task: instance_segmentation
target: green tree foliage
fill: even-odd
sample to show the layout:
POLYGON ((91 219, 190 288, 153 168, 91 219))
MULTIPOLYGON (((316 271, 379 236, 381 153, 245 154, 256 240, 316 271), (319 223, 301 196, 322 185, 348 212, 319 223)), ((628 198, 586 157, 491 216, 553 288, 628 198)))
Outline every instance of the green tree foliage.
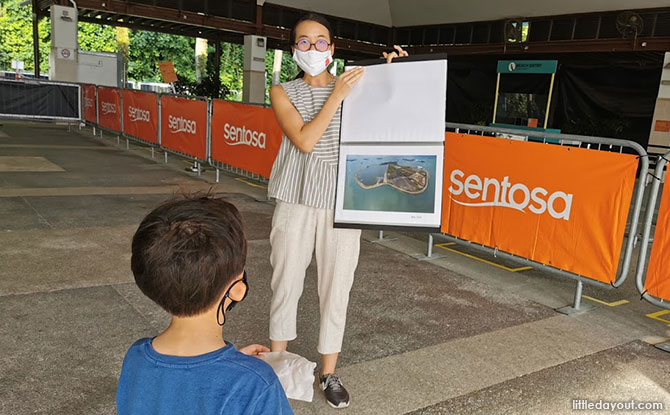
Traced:
MULTIPOLYGON (((11 70, 11 61, 16 59, 24 62, 26 71, 34 70, 34 60, 32 38, 32 8, 28 6, 19 6, 20 0, 0 0, 0 69, 11 70)), ((41 55, 40 64, 43 73, 48 71, 48 55, 50 47, 50 25, 47 19, 42 19, 38 27, 38 35, 40 39, 40 51, 41 55)))
POLYGON ((131 31, 130 36, 128 72, 128 79, 149 82, 162 82, 158 64, 164 61, 172 61, 179 78, 187 82, 195 82, 195 59, 194 55, 195 39, 176 35, 144 31, 131 31))
MULTIPOLYGON (((229 92, 224 98, 231 100, 240 101, 242 97, 243 77, 243 69, 244 49, 242 45, 226 43, 222 43, 221 70, 221 79, 223 84, 229 92)), ((280 82, 285 82, 294 79, 298 72, 297 66, 290 56, 290 53, 285 51, 282 56, 282 67, 280 77, 280 82)), ((272 74, 274 58, 274 50, 266 51, 265 63, 267 76, 266 83, 266 97, 268 97, 268 92, 272 82, 272 74)), ((210 62, 214 56, 213 51, 209 51, 210 62)), ((266 103, 269 103, 269 98, 266 98, 266 103)))
MULTIPOLYGON (((242 95, 243 73, 243 59, 244 51, 242 45, 226 43, 222 43, 221 52, 221 82, 226 87, 229 92, 224 98, 237 101, 241 101, 242 95)), ((212 59, 215 55, 211 53, 209 55, 212 59)))
POLYGON ((85 51, 106 52, 118 52, 117 48, 116 33, 113 27, 109 26, 94 24, 83 22, 78 22, 78 44, 80 49, 85 51))
POLYGON ((128 28, 122 27, 115 27, 116 40, 116 44, 118 52, 122 54, 125 67, 127 68, 129 58, 130 32, 128 28))
MULTIPOLYGON (((17 59, 25 62, 25 71, 34 70, 33 40, 32 25, 32 6, 20 6, 21 0, 0 0, 0 67, 10 70, 12 60, 17 59)), ((79 33, 78 40, 80 48, 84 50, 110 52, 116 52, 116 41, 114 28, 106 26, 80 22, 78 26, 79 33)), ((42 73, 48 73, 48 59, 50 51, 51 33, 50 19, 46 17, 40 20, 38 27, 38 34, 40 45, 40 68, 42 73)))
MULTIPOLYGON (((242 45, 226 43, 221 43, 220 80, 218 84, 214 78, 215 42, 209 42, 205 76, 199 85, 195 83, 195 39, 171 34, 132 30, 117 30, 110 26, 79 22, 78 40, 79 48, 86 51, 115 52, 123 53, 127 60, 127 79, 145 82, 162 82, 158 64, 163 61, 173 61, 179 80, 177 87, 183 93, 221 97, 226 99, 240 101, 242 96, 244 50, 242 45)), ((26 72, 33 70, 32 21, 32 6, 19 6, 21 0, 0 0, 0 69, 10 70, 12 59, 24 60, 26 72)), ((51 38, 51 27, 49 17, 40 19, 39 28, 41 73, 47 73, 51 38)), ((299 71, 288 50, 282 55, 282 68, 279 81, 284 82, 294 79, 299 71)), ((267 83, 266 91, 271 87, 274 50, 267 50, 266 55, 267 83)), ((338 65, 341 71, 342 63, 338 65)))

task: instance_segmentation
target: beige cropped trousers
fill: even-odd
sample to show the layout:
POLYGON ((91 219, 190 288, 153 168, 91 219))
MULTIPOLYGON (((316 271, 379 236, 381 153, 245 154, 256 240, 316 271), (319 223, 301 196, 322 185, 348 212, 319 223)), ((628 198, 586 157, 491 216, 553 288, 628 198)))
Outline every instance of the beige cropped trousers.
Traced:
POLYGON ((320 354, 340 353, 343 341, 350 290, 352 286, 359 256, 361 231, 349 229, 333 229, 333 210, 315 208, 304 205, 278 201, 274 213, 270 238, 272 248, 271 261, 273 272, 271 285, 272 295, 269 332, 271 341, 293 341, 297 336, 296 326, 298 302, 302 294, 306 270, 312 259, 313 252, 316 256, 318 279, 318 290, 320 309, 320 328, 318 350, 320 354))

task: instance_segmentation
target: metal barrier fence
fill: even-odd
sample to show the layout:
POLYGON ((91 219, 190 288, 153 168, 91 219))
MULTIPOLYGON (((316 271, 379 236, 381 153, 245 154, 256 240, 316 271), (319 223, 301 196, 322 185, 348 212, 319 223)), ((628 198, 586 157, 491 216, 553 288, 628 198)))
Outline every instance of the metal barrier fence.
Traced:
MULTIPOLYGON (((591 149, 623 152, 624 147, 638 153, 640 178, 636 183, 632 202, 632 210, 629 209, 628 217, 630 225, 624 251, 623 260, 618 269, 618 278, 611 284, 607 284, 567 271, 493 248, 441 233, 433 233, 429 234, 426 256, 421 259, 435 259, 440 256, 433 255, 433 245, 436 238, 466 246, 481 253, 489 254, 522 264, 539 268, 548 273, 553 275, 577 280, 577 284, 573 306, 563 311, 569 313, 581 310, 581 294, 584 283, 608 289, 617 288, 624 282, 630 270, 635 242, 646 183, 645 177, 649 162, 645 149, 636 142, 609 138, 553 133, 541 133, 545 143, 547 139, 558 140, 558 145, 584 146, 591 149)), ((479 135, 498 136, 502 139, 513 137, 527 141, 529 136, 520 130, 453 123, 446 123, 446 130, 451 131, 479 135)))
MULTIPOLYGON (((259 174, 245 170, 241 167, 222 162, 212 157, 212 126, 213 100, 205 97, 196 97, 173 94, 160 94, 121 88, 101 87, 94 85, 44 81, 40 80, 9 80, 0 80, 0 117, 23 119, 56 120, 82 122, 93 127, 93 135, 102 137, 105 132, 116 137, 120 146, 122 136, 126 141, 126 148, 133 142, 151 148, 152 158, 155 158, 155 150, 159 148, 164 154, 165 164, 168 160, 168 152, 192 161, 200 176, 204 163, 215 169, 218 183, 221 169, 225 171, 263 183, 267 183, 267 178, 259 174), (169 134, 164 126, 164 111, 165 101, 169 98, 183 99, 191 102, 196 101, 205 102, 199 131, 205 123, 205 133, 199 137, 199 142, 202 146, 202 151, 197 154, 167 144, 165 137, 169 134), (124 97, 129 92, 149 93, 156 96, 155 120, 157 125, 154 142, 127 131, 126 107, 124 97), (105 102, 101 111, 102 100, 100 90, 119 95, 113 102, 105 102)), ((257 107, 268 107, 264 104, 245 104, 257 107)))
POLYGON ((647 207, 642 229, 641 244, 635 278, 636 282, 636 286, 643 299, 656 306, 670 310, 670 303, 647 293, 645 289, 645 281, 647 273, 648 251, 654 240, 651 236, 651 232, 655 215, 655 208, 661 188, 662 178, 670 157, 670 152, 658 157, 654 172, 652 176, 652 183, 650 190, 647 207))
POLYGON ((254 180, 260 183, 267 184, 269 179, 262 176, 256 173, 250 172, 246 170, 224 163, 214 160, 210 158, 208 164, 216 170, 216 183, 219 183, 220 179, 220 170, 226 171, 233 174, 254 180))
POLYGON ((76 84, 38 80, 9 80, 1 79, 0 84, 0 116, 12 118, 47 120, 80 121, 82 116, 80 85, 76 84))
MULTIPOLYGON (((126 148, 132 140, 152 148, 152 158, 156 148, 163 150, 166 164, 168 152, 193 161, 200 176, 202 164, 205 163, 216 169, 216 181, 219 182, 219 174, 222 170, 263 183, 267 183, 267 178, 233 165, 212 159, 212 127, 213 101, 208 98, 184 96, 169 94, 157 94, 157 131, 156 144, 126 133, 124 128, 125 116, 123 96, 124 89, 120 89, 120 108, 119 115, 120 131, 105 129, 116 135, 118 144, 122 135, 126 140, 126 148), (203 120, 206 124, 205 134, 200 136, 200 140, 204 140, 204 151, 198 155, 167 145, 165 138, 168 134, 164 131, 166 122, 164 115, 166 102, 171 98, 186 100, 185 102, 205 102, 203 120)), ((435 259, 439 257, 433 254, 433 246, 435 238, 463 245, 481 253, 490 254, 522 264, 539 268, 552 275, 576 280, 577 284, 572 311, 580 310, 581 294, 584 283, 608 289, 619 287, 625 280, 630 270, 641 210, 649 162, 647 154, 643 147, 634 141, 556 133, 542 133, 543 141, 550 139, 562 146, 583 146, 588 149, 623 152, 625 147, 638 155, 638 169, 641 178, 636 182, 628 216, 630 224, 622 259, 618 268, 616 280, 610 284, 603 283, 584 276, 516 255, 450 235, 439 233, 429 233, 427 253, 422 259, 435 259)), ((514 129, 481 126, 453 123, 446 123, 446 130, 478 135, 498 136, 502 139, 513 138, 528 141, 527 133, 514 129)), ((639 263, 636 278, 638 288, 642 294, 641 281, 643 276, 647 250, 650 242, 649 236, 659 185, 657 180, 652 188, 648 211, 646 217, 639 263)), ((55 119, 82 120, 82 115, 80 85, 74 84, 45 83, 41 81, 30 81, 39 84, 46 84, 50 87, 56 86, 73 88, 74 92, 73 98, 68 98, 69 107, 73 107, 72 102, 76 102, 76 117, 46 116, 55 119)), ((644 298, 656 305, 667 308, 670 305, 643 293, 644 298)), ((95 100, 96 122, 100 120, 99 107, 99 95, 96 88, 95 100)), ((667 158, 658 163, 656 171, 659 178, 667 162, 667 158)), ((102 129, 98 122, 94 123, 88 120, 89 125, 99 129, 102 137, 102 129)), ((15 115, 24 118, 33 116, 33 114, 15 115)), ((0 89, 4 85, 0 81, 0 89)))
MULTIPOLYGON (((126 143, 126 149, 129 149, 131 141, 139 145, 151 148, 151 158, 155 159, 155 150, 160 148, 160 99, 158 95, 154 93, 132 89, 120 88, 121 127, 121 131, 115 131, 103 128, 96 124, 92 124, 94 136, 96 127, 100 129, 101 138, 103 129, 111 132, 117 136, 117 144, 120 144, 120 136, 124 136, 126 143), (155 136, 150 138, 145 135, 145 137, 139 137, 140 133, 132 134, 129 131, 129 124, 125 117, 127 100, 127 92, 149 94, 156 98, 156 105, 153 109, 156 114, 156 129, 155 136), (152 139, 156 141, 149 141, 152 139)), ((97 101, 97 87, 96 89, 96 103, 97 101)), ((167 157, 165 161, 167 164, 167 157)))
MULTIPOLYGON (((209 157, 210 130, 211 118, 211 100, 205 97, 195 97, 173 94, 158 94, 159 110, 158 117, 160 149, 164 151, 166 163, 167 161, 167 153, 171 153, 190 160, 194 162, 200 176, 202 163, 206 163, 209 157), (188 146, 170 146, 168 142, 173 136, 184 136, 188 134, 196 135, 197 132, 202 130, 197 128, 198 122, 203 120, 194 120, 184 118, 186 111, 193 111, 189 107, 198 102, 203 102, 205 106, 204 110, 205 132, 202 136, 197 137, 197 141, 204 145, 204 151, 199 155, 194 153, 198 153, 197 149, 189 149, 188 146), (166 109, 168 102, 174 102, 180 114, 178 118, 176 116, 167 120, 165 116, 169 109, 166 109), (175 129, 172 128, 172 120, 183 119, 187 121, 189 125, 195 125, 195 131, 187 131, 190 127, 183 127, 175 123, 175 129), (191 151, 190 155, 187 151, 191 151)), ((197 117, 203 114, 198 114, 199 110, 196 109, 191 115, 197 117)), ((172 117, 172 113, 167 116, 172 117)))
MULTIPOLYGON (((156 117, 157 128, 156 137, 156 142, 152 142, 127 132, 126 107, 124 92, 137 92, 152 93, 144 91, 138 91, 130 89, 120 89, 120 108, 119 119, 120 127, 119 131, 101 126, 99 122, 99 95, 96 86, 95 101, 95 123, 87 119, 86 122, 93 127, 93 134, 102 136, 104 131, 116 136, 119 145, 122 136, 126 141, 126 148, 128 148, 131 141, 151 148, 153 158, 155 158, 155 149, 161 150, 164 155, 164 162, 168 163, 168 154, 170 153, 194 162, 194 169, 200 176, 205 163, 216 170, 216 179, 218 184, 220 177, 220 170, 222 170, 263 183, 267 183, 267 178, 255 173, 249 172, 237 167, 213 159, 211 155, 212 131, 212 112, 213 100, 205 97, 195 97, 183 95, 156 93, 157 100, 156 117), (164 109, 166 98, 175 98, 185 100, 185 102, 205 102, 204 118, 201 120, 200 127, 204 121, 206 128, 205 133, 199 140, 204 146, 204 152, 199 156, 174 148, 166 144, 165 138, 167 134, 166 129, 165 113, 164 109)), ((266 106, 264 105, 248 104, 255 106, 266 106)))

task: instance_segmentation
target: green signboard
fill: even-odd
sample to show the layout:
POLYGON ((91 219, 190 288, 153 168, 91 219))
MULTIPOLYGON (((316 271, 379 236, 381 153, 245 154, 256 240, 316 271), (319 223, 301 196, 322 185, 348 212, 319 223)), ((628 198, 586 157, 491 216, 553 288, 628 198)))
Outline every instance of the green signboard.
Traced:
POLYGON ((521 60, 519 61, 498 61, 497 73, 504 74, 556 74, 558 61, 554 60, 521 60))

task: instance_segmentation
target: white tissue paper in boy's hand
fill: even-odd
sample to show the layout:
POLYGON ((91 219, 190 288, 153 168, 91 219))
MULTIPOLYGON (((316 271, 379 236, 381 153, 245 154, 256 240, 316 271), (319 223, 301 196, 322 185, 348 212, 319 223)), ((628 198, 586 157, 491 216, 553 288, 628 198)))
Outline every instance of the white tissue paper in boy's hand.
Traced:
POLYGON ((303 401, 312 402, 314 390, 313 387, 315 378, 314 373, 317 364, 293 353, 284 351, 276 352, 262 353, 264 359, 274 370, 288 398, 303 401))

